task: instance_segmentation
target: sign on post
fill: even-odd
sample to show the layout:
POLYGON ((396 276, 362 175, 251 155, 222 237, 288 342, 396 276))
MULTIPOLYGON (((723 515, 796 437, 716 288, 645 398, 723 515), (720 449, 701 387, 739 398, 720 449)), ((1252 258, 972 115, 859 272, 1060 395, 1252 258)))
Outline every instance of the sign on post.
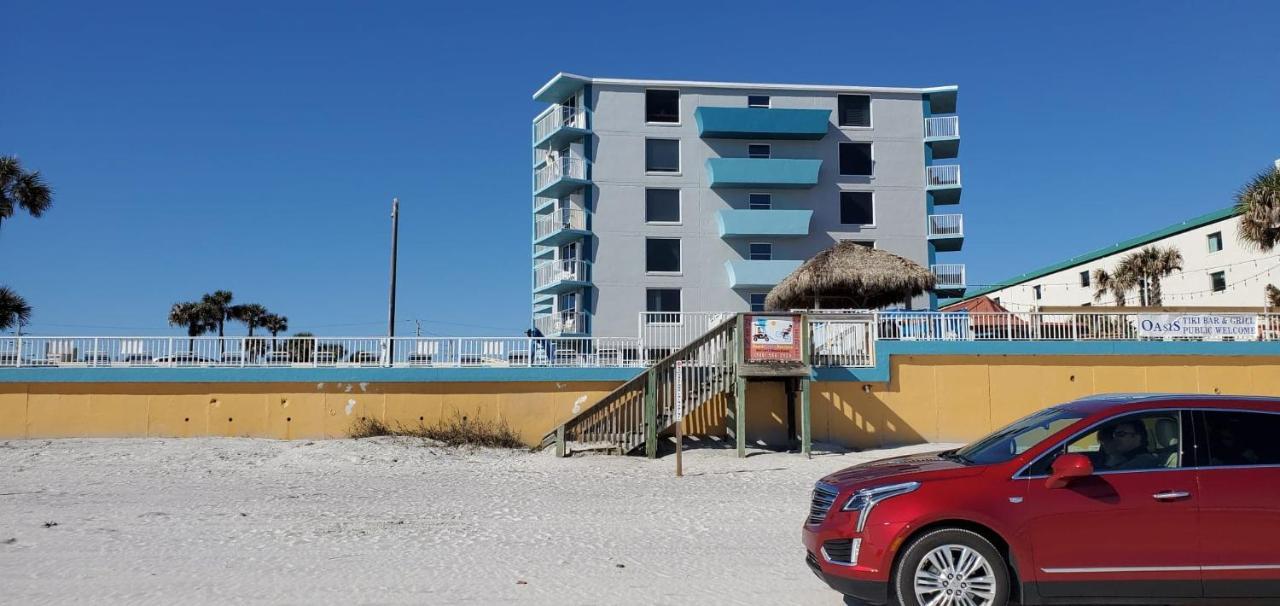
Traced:
POLYGON ((684 361, 676 361, 675 366, 675 374, 673 390, 674 406, 673 414, 676 428, 676 477, 682 477, 682 441, 683 436, 682 425, 684 410, 684 396, 683 383, 684 361))
POLYGON ((745 342, 745 362, 750 363, 769 362, 800 363, 804 362, 800 335, 802 324, 800 315, 747 315, 745 320, 747 331, 745 342))
POLYGON ((1238 341, 1256 340, 1258 336, 1258 316, 1251 314, 1186 313, 1188 314, 1139 314, 1134 318, 1138 337, 1161 338, 1198 338, 1216 340, 1227 338, 1238 341))

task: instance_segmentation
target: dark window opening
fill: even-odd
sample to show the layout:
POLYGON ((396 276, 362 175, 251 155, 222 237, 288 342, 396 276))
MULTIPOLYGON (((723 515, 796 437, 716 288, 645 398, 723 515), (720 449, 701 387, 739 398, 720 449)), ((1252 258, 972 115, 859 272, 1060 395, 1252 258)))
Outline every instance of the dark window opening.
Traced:
POLYGON ((874 208, 872 192, 840 192, 840 223, 847 225, 869 225, 874 224, 874 208))
POLYGON ((839 147, 839 167, 841 175, 852 176, 870 176, 873 170, 872 153, 872 145, 868 143, 841 143, 839 147))
POLYGON ((676 189, 647 189, 645 203, 645 222, 668 222, 672 223, 680 221, 680 191, 676 189))
POLYGON ((651 238, 646 240, 646 272, 680 272, 680 239, 651 238))
POLYGON ((680 172, 680 160, 679 139, 646 139, 646 172, 680 172))
POLYGON ((657 123, 679 123, 679 92, 672 90, 646 90, 646 122, 657 123))
POLYGON ((871 123, 870 97, 866 95, 838 95, 838 118, 840 126, 869 127, 871 123))

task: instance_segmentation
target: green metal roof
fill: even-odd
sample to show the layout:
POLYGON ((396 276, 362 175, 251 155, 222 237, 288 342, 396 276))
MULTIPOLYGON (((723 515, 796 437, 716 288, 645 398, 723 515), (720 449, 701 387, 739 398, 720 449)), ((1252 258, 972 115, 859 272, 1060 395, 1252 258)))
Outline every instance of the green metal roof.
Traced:
MULTIPOLYGON (((1236 207, 1231 206, 1196 217, 1149 233, 1080 255, 1046 267, 1025 273, 991 286, 967 291, 962 298, 949 300, 946 305, 970 299, 1016 285, 1078 265, 1086 263, 1130 249, 1140 247, 1158 240, 1237 215, 1236 207)), ((941 300, 939 306, 944 304, 941 300)))

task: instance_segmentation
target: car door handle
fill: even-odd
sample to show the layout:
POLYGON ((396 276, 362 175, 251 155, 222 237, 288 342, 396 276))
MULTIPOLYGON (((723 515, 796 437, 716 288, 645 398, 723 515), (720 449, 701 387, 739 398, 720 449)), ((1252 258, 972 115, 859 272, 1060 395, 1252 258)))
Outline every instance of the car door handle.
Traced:
POLYGON ((1169 501, 1183 499, 1189 497, 1191 493, 1184 491, 1165 491, 1152 495, 1155 500, 1162 501, 1169 501))

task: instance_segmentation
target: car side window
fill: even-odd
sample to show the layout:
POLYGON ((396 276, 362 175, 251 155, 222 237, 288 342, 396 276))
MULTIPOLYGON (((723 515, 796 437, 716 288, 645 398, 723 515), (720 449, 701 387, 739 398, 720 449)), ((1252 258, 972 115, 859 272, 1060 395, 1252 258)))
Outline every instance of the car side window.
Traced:
POLYGON ((1201 460, 1202 465, 1221 466, 1280 465, 1280 445, 1275 438, 1280 430, 1280 415, 1245 411, 1204 411, 1202 414, 1207 461, 1201 460))
POLYGON ((1054 459, 1065 453, 1082 454, 1089 458, 1098 473, 1152 469, 1174 468, 1183 467, 1183 430, 1180 413, 1176 411, 1157 411, 1127 415, 1108 420, 1062 446, 1058 446, 1044 455, 1031 466, 1024 475, 1029 476, 1049 475, 1054 459))

